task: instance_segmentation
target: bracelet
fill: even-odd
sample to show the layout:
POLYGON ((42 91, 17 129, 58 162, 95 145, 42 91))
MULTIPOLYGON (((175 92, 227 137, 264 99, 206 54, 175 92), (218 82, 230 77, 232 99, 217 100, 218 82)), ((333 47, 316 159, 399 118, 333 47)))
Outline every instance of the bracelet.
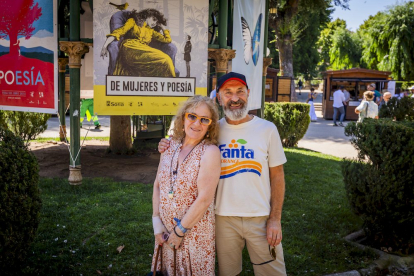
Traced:
POLYGON ((176 218, 173 219, 177 222, 177 225, 181 231, 185 234, 186 233, 188 229, 184 228, 181 223, 181 220, 180 220, 176 218))
POLYGON ((179 237, 182 238, 185 236, 183 234, 182 236, 177 233, 175 229, 175 226, 173 229, 175 234, 179 237))

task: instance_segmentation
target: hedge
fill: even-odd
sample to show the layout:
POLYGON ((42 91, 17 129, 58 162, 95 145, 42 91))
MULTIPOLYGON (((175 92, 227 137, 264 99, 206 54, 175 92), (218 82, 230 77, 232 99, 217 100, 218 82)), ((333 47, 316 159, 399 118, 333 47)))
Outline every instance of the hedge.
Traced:
POLYGON ((292 147, 296 146, 299 140, 303 138, 307 130, 310 123, 310 118, 309 114, 310 106, 309 104, 299 103, 288 103, 265 103, 264 115, 264 119, 272 122, 276 125, 284 147, 292 147))
POLYGON ((362 218, 369 242, 380 247, 390 247, 395 251, 399 251, 404 254, 414 253, 414 165, 414 122, 396 122, 389 119, 365 119, 363 123, 349 123, 345 129, 345 135, 352 137, 351 142, 359 151, 358 160, 344 160, 342 170, 348 199, 354 212, 362 218))
POLYGON ((27 255, 29 247, 35 236, 39 221, 41 202, 38 185, 39 177, 39 170, 37 161, 35 157, 28 149, 21 138, 14 135, 11 131, 0 128, 0 270, 2 275, 19 275, 20 266, 27 255))

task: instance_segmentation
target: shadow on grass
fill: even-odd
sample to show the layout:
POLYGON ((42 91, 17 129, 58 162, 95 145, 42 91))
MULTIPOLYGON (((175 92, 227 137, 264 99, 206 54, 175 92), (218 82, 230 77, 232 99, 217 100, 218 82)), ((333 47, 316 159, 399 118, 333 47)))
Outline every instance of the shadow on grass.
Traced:
MULTIPOLYGON (((43 203, 41 221, 36 239, 31 248, 30 258, 25 265, 25 275, 96 275, 98 270, 104 275, 145 275, 149 272, 153 249, 153 239, 151 218, 152 212, 152 185, 121 182, 115 182, 110 179, 94 178, 85 180, 81 186, 70 186, 65 179, 42 179, 40 184, 43 203), (116 248, 121 245, 126 245, 122 252, 118 253, 116 248)), ((349 209, 345 196, 344 187, 340 170, 340 159, 334 157, 299 149, 286 149, 288 162, 285 166, 286 184, 286 195, 282 219, 285 259, 288 275, 321 275, 365 267, 376 257, 373 253, 362 251, 349 245, 343 240, 344 236, 360 228, 361 222, 349 209)), ((253 275, 253 268, 245 251, 242 275, 253 275)))

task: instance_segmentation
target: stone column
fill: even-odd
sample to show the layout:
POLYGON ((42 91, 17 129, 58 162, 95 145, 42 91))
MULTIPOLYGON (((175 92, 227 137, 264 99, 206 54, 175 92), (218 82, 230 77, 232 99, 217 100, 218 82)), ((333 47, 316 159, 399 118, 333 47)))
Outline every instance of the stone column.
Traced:
POLYGON ((264 57, 266 58, 263 58, 263 77, 266 77, 267 75, 267 71, 268 65, 269 67, 272 63, 272 58, 268 57, 264 57))
POLYGON ((71 137, 70 146, 71 158, 73 158, 70 165, 69 182, 72 185, 77 185, 81 184, 82 180, 80 160, 80 76, 81 58, 84 54, 89 52, 89 47, 86 43, 79 41, 60 41, 60 50, 69 55, 70 86, 70 139, 71 137))
POLYGON ((229 49, 210 49, 212 48, 208 49, 208 57, 209 59, 213 59, 215 62, 215 66, 217 75, 217 79, 218 78, 227 73, 228 69, 228 62, 234 58, 235 58, 236 52, 235 54, 235 50, 229 49))
POLYGON ((59 105, 60 125, 61 125, 59 133, 60 135, 60 141, 65 141, 66 133, 66 123, 65 118, 66 114, 65 91, 65 77, 66 67, 68 63, 68 58, 60 58, 58 59, 59 65, 59 105))

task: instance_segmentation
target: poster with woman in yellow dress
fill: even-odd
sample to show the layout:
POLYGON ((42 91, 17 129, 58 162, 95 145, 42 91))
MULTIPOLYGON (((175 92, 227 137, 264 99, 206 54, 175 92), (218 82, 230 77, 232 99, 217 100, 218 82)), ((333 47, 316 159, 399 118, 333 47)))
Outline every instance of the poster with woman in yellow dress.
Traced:
POLYGON ((208 0, 177 0, 165 1, 121 0, 99 0, 94 2, 94 46, 98 48, 94 53, 94 79, 95 105, 100 114, 115 115, 163 115, 174 114, 179 103, 188 97, 197 94, 205 95, 207 91, 208 5, 208 0), (192 37, 192 66, 191 74, 187 76, 187 65, 183 53, 188 36, 192 37))

